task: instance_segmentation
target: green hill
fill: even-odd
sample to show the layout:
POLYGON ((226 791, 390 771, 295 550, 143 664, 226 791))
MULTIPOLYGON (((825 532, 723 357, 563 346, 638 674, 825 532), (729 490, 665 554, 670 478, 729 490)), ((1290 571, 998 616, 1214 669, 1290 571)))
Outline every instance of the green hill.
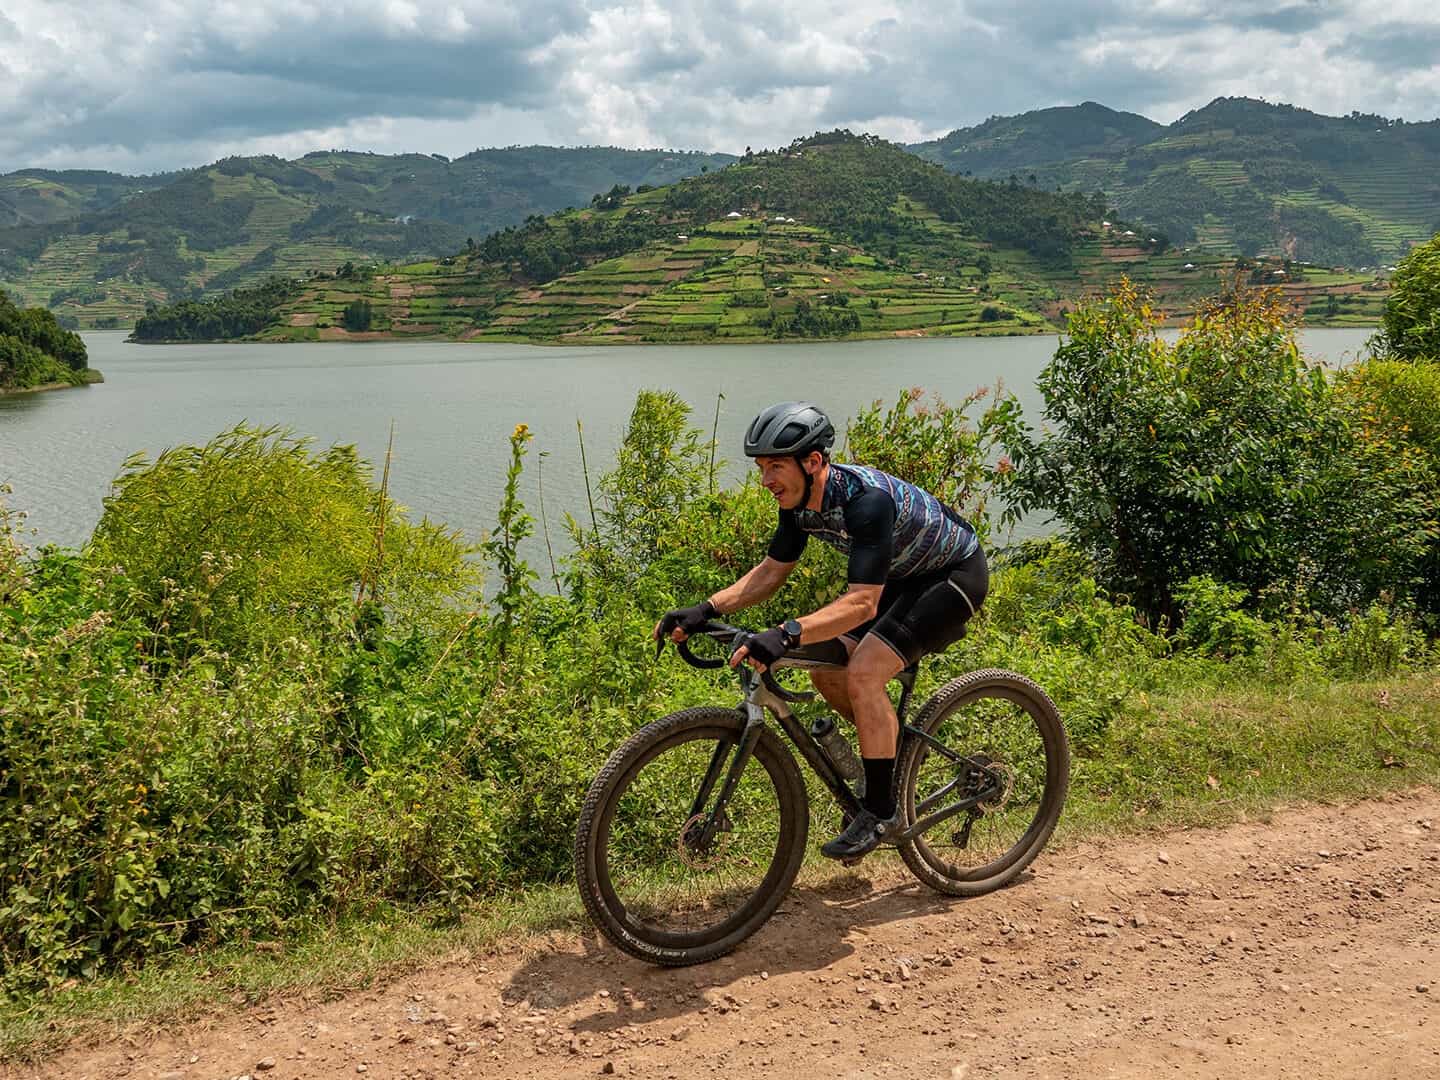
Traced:
POLYGON ((136 177, 103 171, 26 169, 0 176, 0 228, 28 225, 46 225, 73 219, 89 213, 108 209, 124 200, 171 183, 182 174, 170 173, 136 177))
POLYGON ((451 161, 439 156, 319 152, 291 162, 271 157, 227 159, 204 168, 150 179, 103 173, 50 173, 31 169, 0 178, 0 231, 0 284, 27 303, 47 306, 75 326, 128 324, 150 305, 216 293, 278 273, 288 275, 334 269, 341 264, 442 255, 502 227, 570 205, 586 205, 594 194, 617 185, 660 185, 735 160, 729 155, 591 148, 522 147, 479 151, 451 161))
POLYGON ((1440 229, 1440 121, 1410 123, 1357 112, 1345 117, 1328 117, 1302 109, 1243 98, 1220 98, 1167 126, 1091 103, 991 120, 910 149, 956 172, 991 178, 1014 177, 1040 187, 1070 191, 1104 191, 1119 215, 1141 221, 1180 245, 1213 252, 1271 256, 1316 263, 1371 267, 1393 261, 1440 229))
MULTIPOLYGON (((1123 273, 1148 286, 1166 313, 1181 317, 1219 290, 1235 269, 1232 258, 1184 255, 1159 243, 1101 226, 1107 207, 1090 196, 960 178, 876 138, 835 132, 797 141, 784 149, 748 155, 726 169, 647 191, 611 190, 583 209, 528 219, 444 259, 364 269, 245 292, 222 304, 190 304, 157 312, 137 324, 141 340, 212 339, 243 336, 274 340, 340 340, 379 336, 574 342, 750 341, 805 337, 1012 333, 1053 329, 1077 297, 1103 290, 1123 273)), ((1359 275, 1308 282, 1297 267, 1277 279, 1277 264, 1254 267, 1256 280, 1281 281, 1308 304, 1342 289, 1358 295, 1333 305, 1332 322, 1375 316, 1359 275)))

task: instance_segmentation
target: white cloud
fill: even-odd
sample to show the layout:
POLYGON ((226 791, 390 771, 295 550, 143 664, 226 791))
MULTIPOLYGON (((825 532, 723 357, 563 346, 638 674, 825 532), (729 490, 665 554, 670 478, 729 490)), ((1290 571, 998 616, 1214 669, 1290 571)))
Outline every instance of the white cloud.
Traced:
POLYGON ((1356 0, 1073 0, 966 0, 950 6, 899 0, 863 5, 831 0, 342 0, 7 0, 0 32, 0 170, 37 164, 158 169, 198 163, 231 152, 297 153, 323 145, 462 153, 477 146, 517 141, 586 142, 733 150, 782 143, 818 128, 844 125, 910 141, 1001 114, 1091 99, 1167 122, 1221 94, 1261 96, 1334 114, 1357 109, 1430 119, 1440 98, 1440 20, 1422 0, 1397 0, 1380 9, 1356 0))

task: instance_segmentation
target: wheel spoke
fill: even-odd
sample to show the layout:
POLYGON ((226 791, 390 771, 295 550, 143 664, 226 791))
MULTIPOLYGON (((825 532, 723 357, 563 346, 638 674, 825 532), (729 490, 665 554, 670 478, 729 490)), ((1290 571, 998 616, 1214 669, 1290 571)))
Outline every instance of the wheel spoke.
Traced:
POLYGON ((781 810, 775 783, 758 757, 752 756, 722 813, 722 825, 705 846, 686 841, 686 832, 698 832, 713 813, 720 784, 712 782, 696 818, 691 816, 708 770, 721 755, 719 739, 695 736, 664 748, 635 771, 618 795, 605 842, 604 874, 629 920, 642 928, 668 934, 696 933, 726 922, 756 895, 780 848, 781 810))
POLYGON ((922 711, 921 727, 928 738, 918 741, 905 769, 903 800, 910 822, 958 803, 975 800, 975 809, 938 823, 901 850, 907 861, 920 877, 943 891, 974 892, 999 886, 1019 872, 1048 836, 1063 802, 1067 754, 1058 720, 1044 695, 1023 679, 1003 673, 991 673, 998 679, 994 688, 969 677, 970 686, 958 679, 922 711))

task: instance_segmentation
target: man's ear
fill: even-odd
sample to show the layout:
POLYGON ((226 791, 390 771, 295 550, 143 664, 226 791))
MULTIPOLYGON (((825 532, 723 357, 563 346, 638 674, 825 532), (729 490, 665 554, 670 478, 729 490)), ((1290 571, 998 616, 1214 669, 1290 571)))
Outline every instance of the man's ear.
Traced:
POLYGON ((817 451, 813 451, 807 456, 803 467, 805 472, 813 476, 818 475, 824 464, 824 457, 817 451))

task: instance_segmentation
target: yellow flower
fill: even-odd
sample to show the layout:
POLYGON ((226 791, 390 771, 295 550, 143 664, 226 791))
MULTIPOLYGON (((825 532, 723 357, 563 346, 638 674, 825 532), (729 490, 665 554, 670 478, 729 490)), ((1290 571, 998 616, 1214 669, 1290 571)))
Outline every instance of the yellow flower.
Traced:
POLYGON ((517 424, 511 436, 512 440, 527 441, 533 437, 533 433, 530 430, 527 424, 522 422, 517 424))

